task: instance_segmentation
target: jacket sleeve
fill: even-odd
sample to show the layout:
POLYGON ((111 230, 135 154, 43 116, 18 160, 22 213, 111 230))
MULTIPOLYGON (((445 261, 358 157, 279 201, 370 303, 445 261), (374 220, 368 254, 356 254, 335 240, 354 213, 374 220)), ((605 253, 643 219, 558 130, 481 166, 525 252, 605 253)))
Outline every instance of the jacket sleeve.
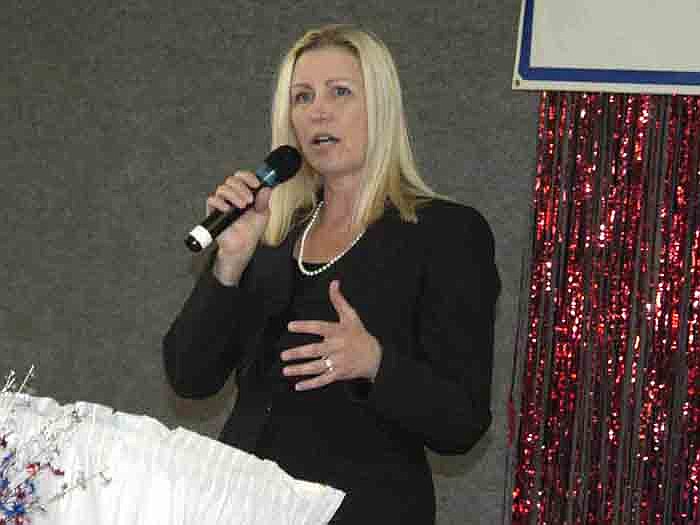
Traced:
POLYGON ((494 240, 487 222, 475 209, 449 204, 419 223, 421 244, 425 243, 423 270, 414 328, 416 347, 413 352, 399 351, 388 342, 382 341, 383 354, 378 373, 366 399, 380 414, 420 437, 428 448, 443 454, 463 453, 470 449, 487 430, 491 422, 490 397, 493 356, 495 302, 500 290, 500 282, 494 260, 494 240))
POLYGON ((163 339, 163 352, 166 374, 177 395, 188 398, 202 398, 215 394, 224 385, 234 368, 241 363, 246 339, 259 319, 256 298, 246 292, 242 278, 240 286, 224 286, 212 275, 211 268, 207 267, 198 280, 193 290, 163 339))

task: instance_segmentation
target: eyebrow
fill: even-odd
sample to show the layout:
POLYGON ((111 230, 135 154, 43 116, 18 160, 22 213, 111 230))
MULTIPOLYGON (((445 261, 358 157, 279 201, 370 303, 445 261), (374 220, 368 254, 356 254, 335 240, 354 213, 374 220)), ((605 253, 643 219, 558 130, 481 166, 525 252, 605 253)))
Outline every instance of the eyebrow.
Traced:
MULTIPOLYGON (((344 82, 355 83, 356 81, 350 78, 338 77, 340 78, 332 78, 325 81, 325 84, 328 85, 332 84, 336 82, 344 82)), ((304 82, 299 82, 291 85, 290 88, 298 88, 303 87, 308 88, 312 88, 311 84, 304 82)))

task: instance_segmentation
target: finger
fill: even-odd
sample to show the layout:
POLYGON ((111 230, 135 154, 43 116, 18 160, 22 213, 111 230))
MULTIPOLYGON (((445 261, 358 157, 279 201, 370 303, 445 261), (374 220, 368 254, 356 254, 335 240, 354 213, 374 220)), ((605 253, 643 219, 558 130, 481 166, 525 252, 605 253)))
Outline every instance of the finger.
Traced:
POLYGON ((321 321, 293 321, 288 324, 288 329, 290 332, 299 333, 313 334, 325 337, 331 334, 337 323, 321 321))
POLYGON ((300 376, 317 375, 329 372, 332 368, 332 364, 329 368, 326 358, 320 358, 303 364, 291 365, 284 367, 282 371, 284 376, 300 376))
POLYGON ((251 190, 258 188, 261 184, 258 178, 253 173, 246 171, 237 171, 232 174, 227 176, 224 181, 223 184, 234 187, 238 186, 250 189, 251 190))
POLYGON ((328 371, 312 378, 297 382, 295 385, 295 390, 299 391, 303 391, 310 390, 322 387, 334 382, 337 376, 337 371, 328 371))
POLYGON ((236 172, 233 177, 234 177, 242 181, 250 188, 254 189, 258 188, 261 184, 260 180, 253 172, 240 170, 236 172))
POLYGON ((352 318, 356 317, 356 313, 354 309, 345 298, 340 290, 340 284, 338 280, 333 280, 329 286, 329 296, 332 304, 337 312, 340 319, 352 318))
POLYGON ((216 188, 216 195, 228 201, 232 204, 239 208, 244 208, 251 204, 254 200, 254 193, 249 187, 239 181, 234 177, 229 177, 225 183, 216 188))
POLYGON ((285 350, 280 355, 282 361, 287 361, 301 359, 309 359, 322 357, 328 353, 328 349, 324 348, 324 343, 312 343, 310 344, 304 345, 285 350))
POLYGON ((207 205, 207 214, 211 213, 215 209, 225 213, 231 210, 233 207, 229 202, 222 198, 214 194, 207 197, 206 203, 207 205))

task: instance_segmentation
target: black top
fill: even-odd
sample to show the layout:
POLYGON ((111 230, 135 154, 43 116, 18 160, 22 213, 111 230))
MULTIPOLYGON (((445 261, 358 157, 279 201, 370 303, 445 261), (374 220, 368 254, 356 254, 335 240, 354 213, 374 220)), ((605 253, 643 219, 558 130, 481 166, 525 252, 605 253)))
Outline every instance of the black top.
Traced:
POLYGON ((208 272, 204 273, 164 340, 165 369, 177 393, 187 397, 203 397, 216 393, 236 367, 239 389, 237 405, 219 437, 224 442, 275 461, 294 477, 328 484, 348 492, 333 523, 433 524, 434 520, 434 494, 424 446, 441 453, 460 453, 470 449, 488 427, 493 343, 494 305, 500 285, 494 261, 493 237, 484 219, 472 208, 437 200, 420 210, 418 224, 404 223, 393 209, 369 228, 361 240, 331 268, 314 277, 302 276, 293 264, 292 249, 299 232, 293 232, 279 247, 259 247, 237 287, 224 287, 208 272), (297 392, 281 373, 279 354, 283 349, 304 344, 313 336, 286 332, 289 319, 338 320, 327 294, 331 279, 340 279, 341 291, 382 346, 382 360, 374 383, 362 380, 337 382, 316 390, 297 392))

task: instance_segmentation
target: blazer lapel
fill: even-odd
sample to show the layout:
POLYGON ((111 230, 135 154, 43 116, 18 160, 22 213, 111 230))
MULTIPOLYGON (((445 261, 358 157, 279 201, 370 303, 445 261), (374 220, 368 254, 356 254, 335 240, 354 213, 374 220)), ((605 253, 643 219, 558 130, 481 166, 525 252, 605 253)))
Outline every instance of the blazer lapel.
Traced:
POLYGON ((276 316, 289 306, 292 298, 293 286, 293 248, 298 235, 298 231, 292 231, 279 247, 261 246, 257 255, 255 277, 254 279, 256 290, 262 300, 266 317, 276 316))

